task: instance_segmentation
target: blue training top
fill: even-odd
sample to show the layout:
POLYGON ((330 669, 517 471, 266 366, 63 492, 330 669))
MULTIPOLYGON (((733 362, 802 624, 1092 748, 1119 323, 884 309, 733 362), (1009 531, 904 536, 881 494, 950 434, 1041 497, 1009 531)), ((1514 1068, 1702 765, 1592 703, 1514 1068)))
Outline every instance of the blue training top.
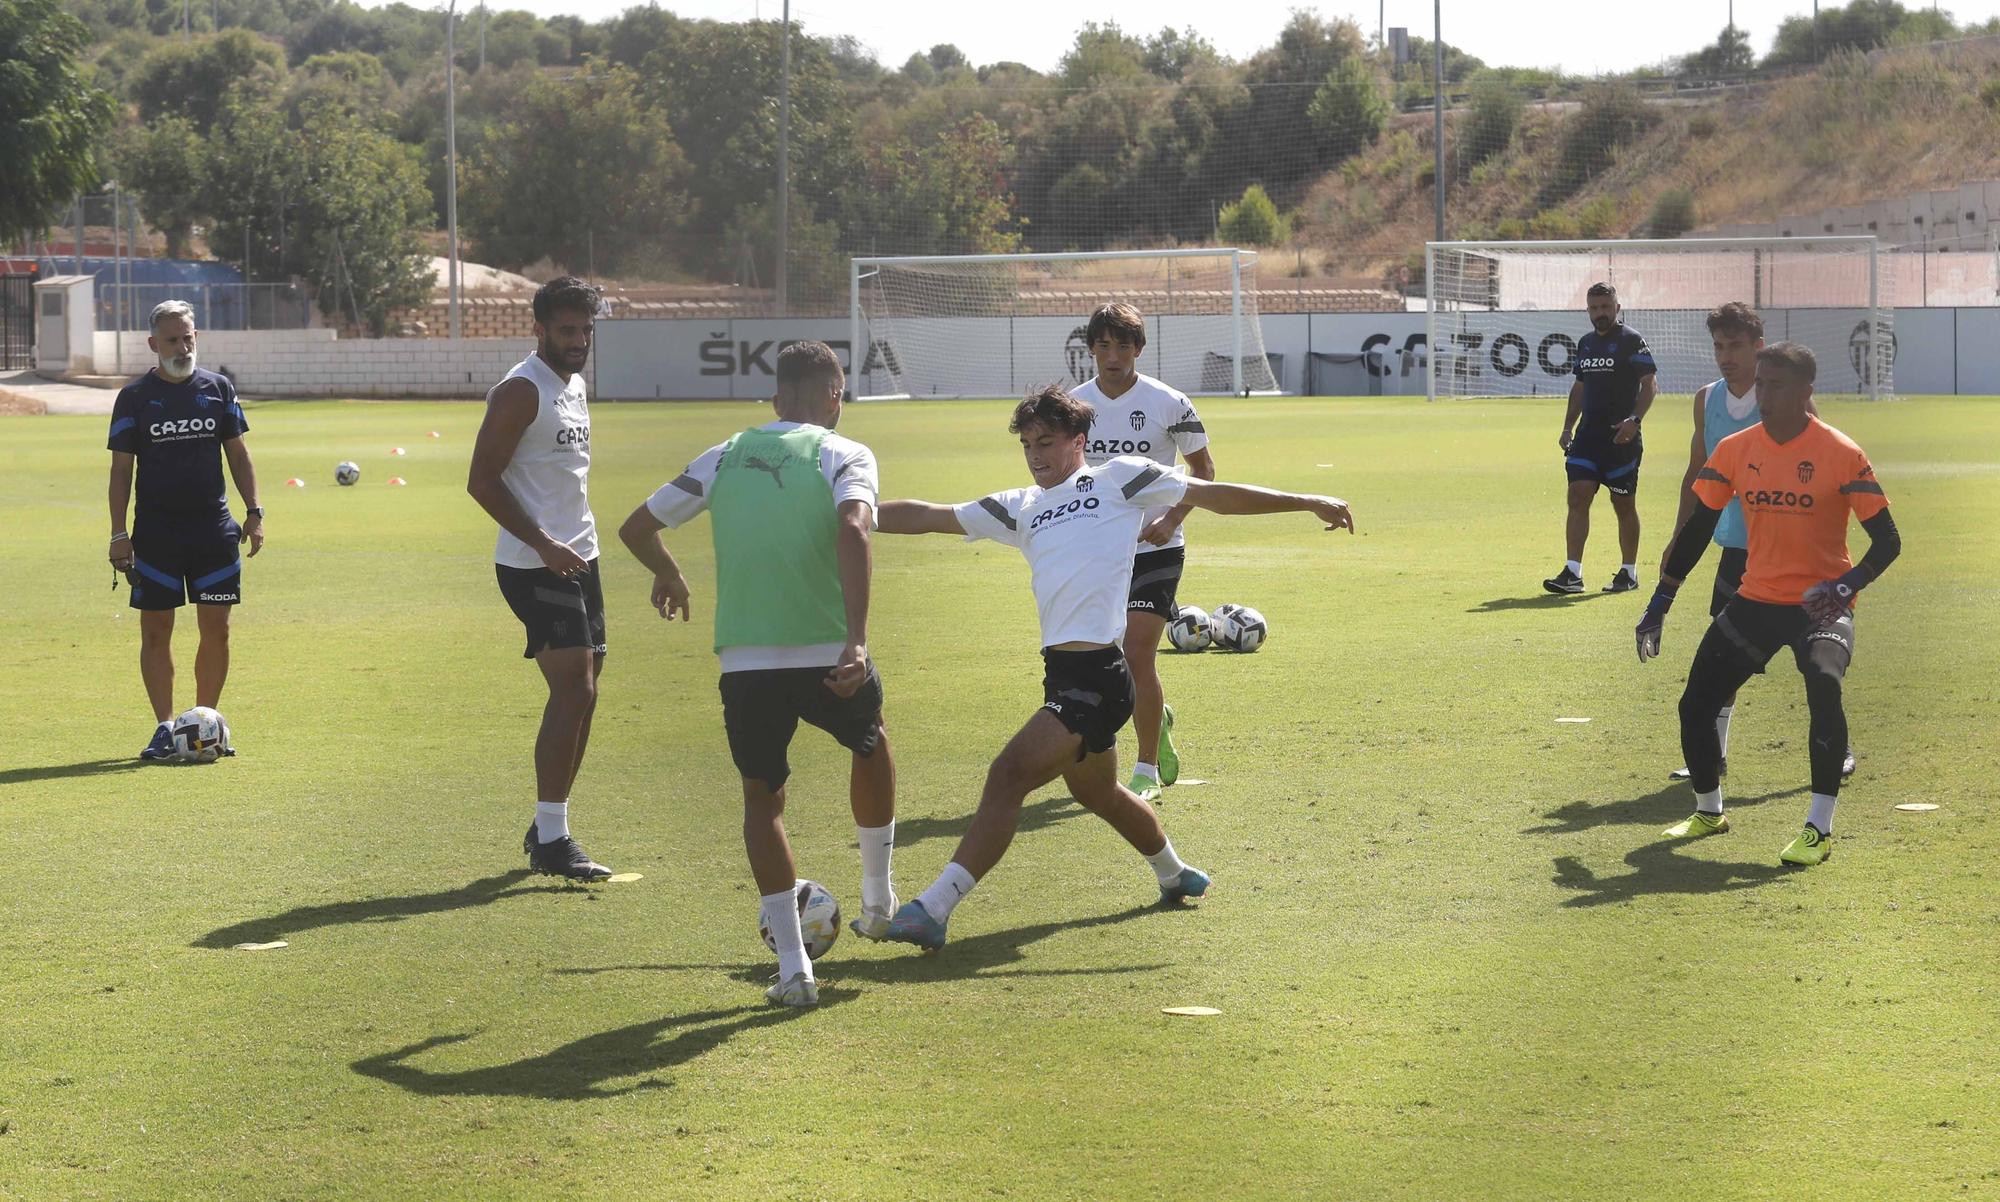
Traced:
POLYGON ((135 454, 137 470, 136 511, 182 516, 202 516, 228 513, 221 446, 249 429, 232 383, 224 376, 197 368, 189 379, 175 385, 151 370, 122 389, 115 402, 107 444, 111 451, 135 454))
POLYGON ((1584 387, 1579 428, 1593 438, 1608 438, 1611 429, 1633 415, 1642 376, 1656 373, 1655 361, 1643 336, 1620 322, 1607 337, 1591 330, 1577 342, 1573 363, 1574 374, 1584 387))
MULTIPOLYGON (((1731 415, 1727 407, 1727 400, 1731 395, 1726 379, 1719 379, 1708 386, 1704 410, 1704 438, 1707 454, 1712 457, 1723 438, 1760 424, 1761 413, 1754 406, 1748 416, 1740 419, 1731 415)), ((1727 548, 1747 549, 1747 528, 1740 500, 1732 498, 1718 522, 1713 538, 1716 545, 1727 548)))

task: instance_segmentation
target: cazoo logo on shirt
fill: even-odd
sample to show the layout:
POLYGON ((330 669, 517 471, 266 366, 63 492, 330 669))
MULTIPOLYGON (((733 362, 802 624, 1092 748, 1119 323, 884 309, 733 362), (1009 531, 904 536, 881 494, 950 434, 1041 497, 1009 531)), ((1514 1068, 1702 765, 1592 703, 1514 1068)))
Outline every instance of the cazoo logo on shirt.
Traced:
POLYGON ((215 418, 188 418, 186 419, 171 419, 154 423, 149 427, 151 435, 156 438, 171 436, 192 436, 216 431, 217 425, 215 418))
POLYGON ((1096 510, 1101 505, 1097 497, 1084 497, 1070 500, 1066 503, 1054 506, 1035 515, 1028 523, 1029 531, 1034 531, 1046 523, 1083 511, 1096 510))
POLYGON ((556 431, 555 440, 558 447, 567 447, 580 446, 587 449, 590 442, 590 427, 585 424, 565 426, 556 431))

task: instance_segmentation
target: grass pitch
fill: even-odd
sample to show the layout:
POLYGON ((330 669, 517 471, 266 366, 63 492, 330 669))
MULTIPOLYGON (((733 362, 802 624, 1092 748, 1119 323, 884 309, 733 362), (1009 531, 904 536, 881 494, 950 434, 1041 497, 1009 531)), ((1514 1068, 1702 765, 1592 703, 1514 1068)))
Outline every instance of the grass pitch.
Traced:
MULTIPOLYGON (((589 850, 638 884, 567 889, 525 874, 518 840, 530 814, 529 744, 544 692, 492 579, 492 525, 461 491, 477 406, 266 403, 250 413, 271 541, 248 570, 225 709, 242 755, 210 768, 139 767, 150 725, 136 668, 137 625, 105 566, 103 419, 6 418, 0 452, 8 637, 0 646, 0 849, 0 1196, 12 1198, 1079 1197, 1957 1197, 2000 1194, 2000 910, 1992 803, 2000 739, 2000 404, 1961 398, 1828 407, 1871 453, 1906 538, 1904 557, 1864 598, 1847 702, 1863 765, 1843 795, 1833 862, 1800 874, 1775 863, 1806 808, 1803 692, 1786 656, 1744 690, 1730 747, 1733 834, 1670 847, 1658 830, 1687 812, 1673 707, 1704 621, 1712 552, 1668 626, 1665 660, 1638 666, 1629 633, 1648 593, 1597 596, 1616 559, 1610 507, 1600 504, 1581 599, 1540 594, 1562 551, 1556 402, 1208 401, 1203 407, 1223 477, 1346 496, 1362 533, 1329 536, 1304 517, 1192 518, 1184 601, 1253 603, 1273 625, 1260 654, 1164 657, 1189 778, 1162 806, 1175 845, 1217 879, 1201 906, 1160 912, 1146 865, 1056 789, 1031 800, 1011 855, 960 910, 939 958, 844 938, 820 967, 827 1003, 807 1014, 764 1007, 762 949, 705 629, 713 576, 705 522, 672 538, 696 589, 697 626, 663 625, 645 605, 647 579, 610 536, 626 512, 698 450, 766 414, 752 405, 597 407, 593 447, 612 650, 573 822, 589 850), (362 485, 334 488, 333 465, 361 462, 362 485), (1216 1006, 1217 1018, 1166 1017, 1171 1005, 1216 1006)), ((1034 611, 1019 555, 996 545, 882 538, 872 632, 901 771, 900 892, 914 896, 949 856, 991 755, 1039 701, 1034 611)), ((1026 481, 998 403, 862 406, 843 425, 879 453, 887 495, 954 501, 1026 481)), ((809 730, 796 745, 791 831, 803 871, 859 904, 843 752, 809 730)), ((1650 591, 1684 460, 1686 403, 1665 403, 1644 471, 1642 574, 1650 591)), ((192 620, 180 632, 181 704, 192 704, 192 620)))

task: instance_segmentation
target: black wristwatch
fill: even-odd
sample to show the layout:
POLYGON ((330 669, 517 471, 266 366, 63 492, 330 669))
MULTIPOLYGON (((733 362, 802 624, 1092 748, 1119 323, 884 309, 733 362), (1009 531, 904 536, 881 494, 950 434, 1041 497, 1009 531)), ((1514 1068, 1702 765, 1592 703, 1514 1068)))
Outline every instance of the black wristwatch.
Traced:
POLYGON ((264 508, 260 506, 254 506, 246 508, 246 517, 262 518, 265 513, 264 508))

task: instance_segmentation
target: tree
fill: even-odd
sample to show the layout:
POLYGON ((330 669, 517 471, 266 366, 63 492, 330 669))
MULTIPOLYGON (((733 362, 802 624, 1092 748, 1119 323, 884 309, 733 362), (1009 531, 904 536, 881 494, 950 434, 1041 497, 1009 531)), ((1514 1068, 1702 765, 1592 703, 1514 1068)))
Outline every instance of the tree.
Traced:
POLYGON ((1220 65, 1224 60, 1213 44, 1191 28, 1179 33, 1169 27, 1143 41, 1143 66, 1147 72, 1160 78, 1177 82, 1182 81, 1199 69, 1220 65))
POLYGON ((1869 51, 1897 42, 1942 39, 1956 36, 1957 28, 1948 17, 1925 9, 1911 11, 1896 0, 1851 0, 1845 7, 1833 6, 1819 8, 1817 25, 1811 15, 1792 16, 1782 21, 1770 53, 1763 62, 1766 68, 1811 65, 1840 50, 1869 51))
POLYGON ((1658 196, 1648 222, 1648 238, 1678 238, 1697 225, 1697 213, 1693 193, 1685 187, 1668 188, 1658 196))
POLYGON ((91 84, 77 66, 88 35, 84 24, 62 10, 57 0, 0 0, 0 166, 0 241, 39 231, 62 206, 101 183, 97 157, 99 145, 115 114, 112 96, 91 84))
POLYGON ((1722 30, 1715 43, 1679 60, 1675 74, 1683 78, 1706 79, 1732 78, 1747 75, 1755 69, 1755 56, 1746 33, 1732 24, 1722 30))
POLYGON ((1636 90, 1628 84, 1600 83, 1586 89, 1580 106, 1563 124, 1555 170, 1541 191, 1540 203, 1548 207, 1566 200, 1586 183, 1612 165, 1620 148, 1636 139, 1655 122, 1655 114, 1636 90))
POLYGON ((431 292, 430 270, 417 227, 426 223, 431 202, 413 151, 375 129, 355 123, 335 105, 315 105, 304 112, 297 127, 288 125, 284 112, 243 86, 226 93, 212 132, 204 208, 215 218, 214 250, 253 278, 305 277, 312 285, 323 309, 355 315, 374 333, 384 332, 390 310, 422 302, 431 292))
POLYGON ((1511 143, 1525 106, 1519 90, 1498 75, 1482 74, 1473 82, 1470 116, 1462 131, 1459 156, 1466 167, 1473 166, 1496 154, 1503 152, 1511 143))
POLYGON ((128 94, 137 106, 140 119, 148 124, 170 113, 188 118, 198 132, 205 137, 216 120, 223 98, 235 89, 247 87, 264 96, 276 91, 285 78, 284 53, 278 46, 246 30, 234 29, 185 42, 176 40, 159 45, 142 59, 128 81, 128 94))
POLYGON ((519 266, 546 257, 581 272, 593 251, 603 273, 642 260, 643 253, 679 233, 688 215, 687 165, 664 116, 640 103, 638 78, 625 67, 592 65, 586 74, 564 80, 536 74, 509 102, 498 125, 465 167, 465 185, 460 191, 465 228, 482 256, 506 266, 519 266))
POLYGON ((1288 242, 1291 236, 1290 221, 1279 214, 1274 203, 1260 185, 1252 184, 1244 192, 1239 201, 1222 207, 1218 225, 1220 237, 1226 243, 1268 247, 1288 242))
POLYGON ((131 125, 121 132, 114 159, 120 182, 138 193, 145 218, 166 236, 168 258, 186 258, 192 226, 204 215, 208 150, 206 142, 191 120, 178 114, 166 114, 150 125, 131 125))
POLYGON ((1293 188, 1314 175, 1320 166, 1313 154, 1298 153, 1300 132, 1316 129, 1308 111, 1328 80, 1346 61, 1362 57, 1363 43, 1358 27, 1347 19, 1328 21, 1309 11, 1297 10, 1279 35, 1277 44, 1254 55, 1244 67, 1243 80, 1250 92, 1250 103, 1236 112, 1236 119, 1222 141, 1249 149, 1254 158, 1244 166, 1272 187, 1293 188))
POLYGON ((1383 95, 1372 68, 1360 57, 1352 57, 1341 62, 1317 89, 1307 110, 1307 116, 1319 138, 1319 149, 1331 165, 1346 159, 1377 140, 1391 113, 1391 106, 1383 95))
POLYGON ((1058 65, 1058 72, 1066 85, 1072 88, 1091 88, 1107 82, 1138 80, 1146 74, 1146 48, 1140 41, 1124 33, 1115 21, 1102 24, 1086 20, 1079 29, 1075 41, 1058 65))

